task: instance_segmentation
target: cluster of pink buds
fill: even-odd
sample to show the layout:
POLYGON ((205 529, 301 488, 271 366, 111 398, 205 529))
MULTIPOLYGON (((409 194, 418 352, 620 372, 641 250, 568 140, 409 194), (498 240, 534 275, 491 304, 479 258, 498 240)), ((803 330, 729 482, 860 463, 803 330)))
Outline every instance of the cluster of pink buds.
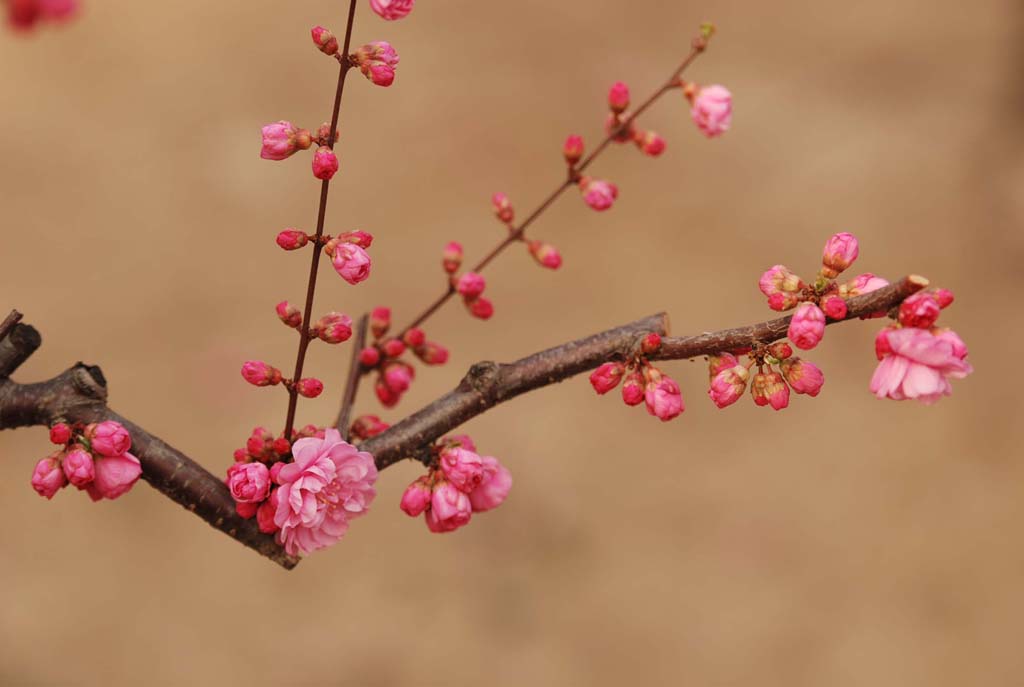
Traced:
MULTIPOLYGON (((357 230, 340 234, 333 238, 327 234, 320 239, 325 254, 329 257, 336 272, 348 283, 354 285, 366 280, 370 275, 372 261, 367 251, 373 240, 373 235, 357 230)), ((276 238, 277 245, 288 252, 303 248, 309 243, 316 240, 314 236, 293 228, 288 228, 279 233, 276 238)))
POLYGON ((590 376, 590 382, 595 391, 600 395, 606 394, 622 384, 622 401, 629 406, 635 406, 645 402, 648 413, 664 421, 672 420, 685 410, 680 388, 676 381, 650 363, 645 357, 655 352, 661 347, 661 337, 653 332, 643 337, 637 355, 626 363, 617 362, 607 362, 598 367, 590 376))
POLYGON ((78 0, 4 0, 7 10, 7 18, 10 25, 19 30, 29 30, 35 27, 39 22, 51 22, 58 23, 70 19, 78 10, 78 0))
POLYGON ((365 347, 360 353, 359 362, 365 372, 377 370, 377 378, 374 386, 377 397, 386 408, 394 407, 409 388, 415 376, 415 367, 400 358, 410 349, 419 360, 428 365, 441 365, 447 362, 450 352, 442 345, 428 340, 423 330, 414 327, 407 330, 397 337, 387 337, 391 324, 391 309, 382 306, 373 309, 370 318, 370 328, 374 338, 374 343, 365 347))
POLYGON ((387 41, 375 41, 364 45, 356 50, 352 57, 352 61, 366 78, 376 85, 388 88, 393 82, 395 77, 395 70, 399 62, 399 56, 396 50, 387 41))
POLYGON ((749 363, 743 364, 732 353, 722 353, 709 357, 709 396, 719 409, 733 404, 743 395, 749 380, 752 399, 757 406, 769 406, 776 411, 789 406, 790 390, 813 397, 817 396, 824 382, 823 373, 816 365, 793 356, 792 346, 785 342, 777 342, 770 345, 757 345, 749 353, 749 363), (757 364, 757 371, 751 376, 751 368, 757 364))
POLYGON ((915 293, 899 306, 895 323, 879 332, 875 342, 876 355, 880 362, 870 382, 870 389, 877 397, 898 400, 914 399, 929 404, 953 393, 949 379, 961 379, 974 371, 967 359, 968 349, 960 337, 952 329, 935 327, 941 310, 953 303, 954 295, 945 288, 915 293))
POLYGON ((319 379, 312 377, 305 377, 296 381, 284 378, 280 370, 263 361, 249 360, 244 363, 241 369, 241 375, 246 381, 254 386, 263 387, 282 385, 287 389, 295 388, 300 395, 307 398, 316 398, 322 393, 324 388, 323 384, 319 379))
POLYGON ((608 101, 610 112, 605 123, 605 131, 616 143, 624 143, 633 142, 641 152, 651 157, 658 157, 663 153, 667 145, 665 139, 655 132, 638 129, 635 125, 627 111, 630 105, 630 91, 628 86, 620 81, 613 84, 609 90, 608 101))
POLYGON ((405 17, 413 10, 414 0, 370 0, 370 4, 373 11, 385 20, 397 20, 405 17))
MULTIPOLYGON (((558 269, 562 263, 562 257, 556 246, 540 240, 526 240, 514 225, 515 211, 510 199, 505 193, 495 193, 492 197, 491 201, 496 218, 506 227, 510 235, 521 241, 525 242, 529 253, 540 266, 550 269, 558 269)), ((443 264, 445 271, 451 274, 457 271, 462 259, 462 248, 460 244, 453 242, 446 247, 443 264), (449 259, 449 252, 454 259, 449 259)), ((580 149, 582 155, 582 139, 579 139, 580 149)))
POLYGON ((70 484, 87 492, 92 500, 115 499, 130 490, 142 473, 140 461, 130 453, 131 437, 122 425, 113 420, 85 425, 57 423, 50 429, 50 441, 60 447, 54 454, 39 461, 34 469, 31 481, 33 487, 41 496, 50 499, 62 488, 70 484))
POLYGON ((301 150, 309 150, 315 142, 318 146, 313 156, 312 167, 314 176, 321 180, 330 180, 339 169, 338 160, 332 148, 339 135, 336 130, 332 137, 329 123, 321 124, 315 135, 308 130, 299 127, 286 119, 262 126, 262 137, 261 158, 275 161, 285 160, 301 150))
POLYGON ((432 460, 427 473, 409 485, 403 494, 400 504, 401 509, 413 518, 423 514, 428 529, 435 533, 451 532, 469 523, 473 513, 490 510, 502 504, 509 494, 512 484, 511 474, 495 457, 478 455, 475 444, 468 436, 458 435, 444 438, 432 447, 432 460))

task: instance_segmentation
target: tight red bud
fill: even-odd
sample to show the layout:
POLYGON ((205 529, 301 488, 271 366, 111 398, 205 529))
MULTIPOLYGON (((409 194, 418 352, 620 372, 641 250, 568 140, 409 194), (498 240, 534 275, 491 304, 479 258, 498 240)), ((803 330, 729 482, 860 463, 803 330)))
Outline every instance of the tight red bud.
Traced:
POLYGON ((287 326, 293 328, 297 328, 301 326, 302 322, 302 313, 298 307, 285 300, 276 305, 276 312, 280 320, 287 326))
POLYGON ((390 327, 391 323, 391 310, 387 307, 380 306, 373 309, 370 318, 370 325, 371 331, 376 339, 379 339, 385 335, 390 327))
POLYGON ((457 272, 463 261, 463 248, 460 243, 452 241, 445 246, 442 256, 442 265, 445 272, 449 274, 453 274, 457 272))
POLYGON ((506 224, 511 224, 514 219, 514 209, 508 196, 503 193, 497 193, 492 196, 492 204, 494 207, 495 213, 499 220, 506 224))
POLYGON ((403 342, 409 347, 414 349, 423 345, 425 341, 425 333, 420 328, 412 328, 405 333, 403 337, 403 342))
POLYGON ((308 398, 317 398, 322 392, 324 387, 322 382, 315 378, 302 378, 296 385, 296 389, 301 396, 308 398))
POLYGON ((323 27, 319 26, 314 26, 311 31, 311 35, 314 43, 321 51, 327 55, 334 55, 338 53, 339 47, 337 39, 330 31, 323 27))
POLYGON ((428 365, 441 365, 447 363, 449 356, 449 352, 447 348, 437 343, 428 341, 421 346, 416 348, 414 352, 419 359, 428 365))
POLYGON ((384 342, 383 347, 383 351, 386 357, 392 358, 396 358, 400 356, 405 352, 406 348, 405 344, 401 340, 393 338, 384 342))
POLYGON ((380 362, 381 356, 380 351, 375 347, 369 346, 362 349, 360 353, 360 361, 361 365, 367 368, 373 368, 380 362))
POLYGON ((652 354, 659 350, 661 345, 661 336, 654 332, 651 332, 645 336, 641 343, 641 350, 646 355, 652 354))
POLYGON ((277 244, 284 250, 296 250, 305 246, 308 242, 308 237, 306 233, 295 229, 286 229, 278 234, 276 240, 277 244))

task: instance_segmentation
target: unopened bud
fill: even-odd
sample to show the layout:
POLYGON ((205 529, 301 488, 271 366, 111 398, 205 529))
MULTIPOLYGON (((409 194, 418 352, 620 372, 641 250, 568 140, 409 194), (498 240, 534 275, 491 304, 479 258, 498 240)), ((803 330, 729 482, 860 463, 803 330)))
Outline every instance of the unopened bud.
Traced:
POLYGON ((323 27, 319 26, 312 27, 311 33, 314 44, 318 47, 318 49, 327 55, 333 55, 337 54, 339 47, 337 39, 330 31, 323 27))
POLYGON ((337 344, 348 340, 352 336, 351 319, 348 315, 336 312, 332 312, 327 314, 318 320, 315 326, 317 332, 317 336, 323 341, 330 344, 337 344))
POLYGON ((505 224, 511 224, 514 219, 514 209, 508 196, 503 193, 497 193, 492 196, 492 202, 497 218, 505 224))
POLYGON ((370 322, 371 332, 376 339, 379 339, 386 334, 391 324, 391 311, 389 307, 380 306, 375 308, 371 311, 370 322))
POLYGON ((301 396, 308 398, 317 398, 323 391, 324 387, 322 382, 315 378, 303 378, 295 385, 298 392, 301 396))
POLYGON ((442 256, 442 265, 445 272, 449 274, 453 274, 457 272, 462 263, 463 257, 463 247, 459 242, 451 241, 445 247, 442 256))
POLYGON ((294 229, 286 229, 278 234, 276 238, 276 242, 282 249, 290 251, 299 249, 307 245, 309 239, 307 233, 294 229))
POLYGON ((302 313, 298 307, 287 301, 283 301, 276 305, 276 312, 280 320, 287 326, 293 328, 297 328, 301 326, 302 322, 302 313))

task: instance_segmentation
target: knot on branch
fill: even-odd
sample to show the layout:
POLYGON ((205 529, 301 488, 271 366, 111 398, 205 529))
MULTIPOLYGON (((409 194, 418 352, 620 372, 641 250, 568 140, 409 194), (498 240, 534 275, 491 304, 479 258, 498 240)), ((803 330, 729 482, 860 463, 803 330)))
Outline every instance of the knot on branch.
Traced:
POLYGON ((69 370, 70 380, 76 392, 92 401, 96 401, 105 404, 108 396, 107 383, 100 367, 87 365, 79 362, 69 370))
POLYGON ((472 366, 460 384, 460 390, 467 391, 472 390, 485 395, 494 388, 500 374, 501 366, 497 363, 493 361, 484 361, 476 363, 472 366))

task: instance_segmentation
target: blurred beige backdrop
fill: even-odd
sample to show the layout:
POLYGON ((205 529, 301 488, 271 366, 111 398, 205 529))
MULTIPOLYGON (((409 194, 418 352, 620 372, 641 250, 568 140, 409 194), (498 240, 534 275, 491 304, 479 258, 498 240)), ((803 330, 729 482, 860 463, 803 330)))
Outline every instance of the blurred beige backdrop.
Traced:
MULTIPOLYGON (((0 529, 0 684, 505 685, 1011 685, 1024 683, 1021 520, 1020 369, 1005 359, 1024 335, 1020 319, 1024 162, 1023 9, 1013 0, 816 2, 422 1, 406 22, 382 23, 360 0, 355 40, 389 39, 403 57, 395 87, 379 90, 355 75, 342 114, 341 171, 333 188, 328 230, 363 228, 375 234, 373 279, 355 290, 326 273, 319 303, 354 313, 388 303, 403 321, 440 287, 440 247, 455 238, 477 257, 501 235, 487 202, 493 190, 507 190, 523 212, 561 178, 560 143, 572 131, 597 141, 608 83, 626 79, 637 94, 649 93, 681 57, 698 22, 712 18, 721 31, 690 76, 729 85, 736 97, 733 131, 710 143, 694 130, 681 97, 668 97, 644 121, 670 140, 661 160, 615 148, 595 168, 622 189, 614 211, 598 215, 569 195, 531 232, 564 250, 565 267, 551 274, 515 250, 488 271, 497 316, 484 325, 450 304, 427 329, 455 351, 449 367, 422 371, 401 410, 411 411, 450 387, 479 358, 507 359, 666 308, 678 334, 765 319, 756 277, 775 261, 812 274, 827 234, 850 229, 863 240, 859 268, 894 277, 915 270, 956 291, 959 303, 942 317, 968 340, 977 373, 935 408, 876 401, 867 391, 876 323, 833 328, 811 358, 827 372, 824 392, 775 415, 745 401, 720 413, 706 400, 703 364, 671 363, 689 406, 683 418, 665 426, 611 398, 597 399, 583 378, 518 399, 466 426, 483 450, 507 461, 517 482, 508 504, 454 535, 435 537, 396 508, 401 490, 419 471, 409 463, 383 473, 376 509, 339 545, 286 574, 141 484, 118 502, 95 505, 71 490, 46 503, 28 487, 32 464, 48 450, 42 428, 0 434, 6 525, 0 529)), ((254 424, 279 424, 285 400, 244 386, 237 369, 248 356, 290 362, 294 341, 272 315, 278 299, 302 300, 307 262, 276 250, 272 236, 284 226, 312 227, 318 191, 305 156, 274 165, 258 160, 260 125, 284 117, 315 127, 328 113, 336 69, 308 45, 311 24, 342 28, 343 0, 149 3, 85 0, 86 12, 75 24, 26 38, 0 33, 0 208, 3 224, 0 306, 21 308, 44 335, 45 345, 16 376, 24 381, 46 378, 79 359, 104 366, 115 407, 220 473, 254 424)), ((302 421, 331 420, 349 351, 321 347, 310 363, 330 384, 323 399, 301 405, 302 421)))

